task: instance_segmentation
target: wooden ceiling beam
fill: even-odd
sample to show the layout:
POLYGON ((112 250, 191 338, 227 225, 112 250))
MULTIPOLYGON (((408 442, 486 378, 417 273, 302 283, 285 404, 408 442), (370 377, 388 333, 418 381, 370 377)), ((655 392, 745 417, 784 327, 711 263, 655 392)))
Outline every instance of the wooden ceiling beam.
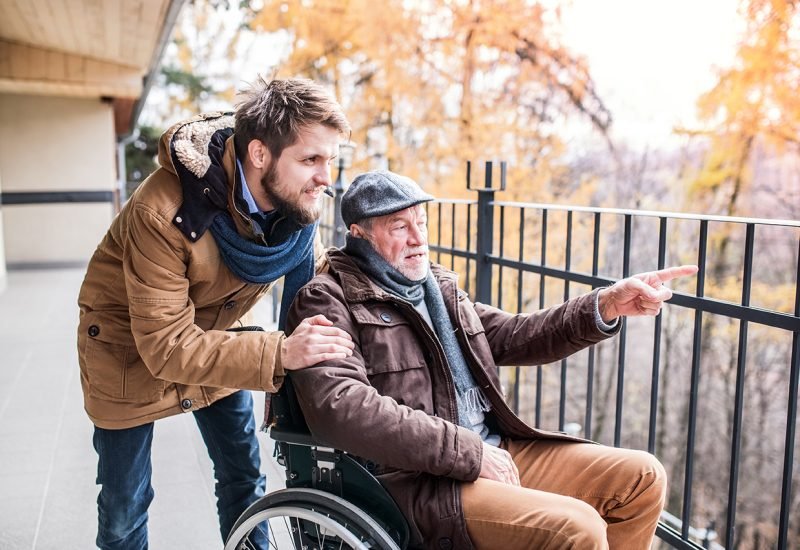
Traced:
POLYGON ((0 39, 88 57, 109 62, 146 67, 166 14, 172 0, 1 0, 0 5, 0 39))
POLYGON ((0 39, 0 92, 17 93, 30 93, 48 95, 61 95, 77 97, 116 97, 137 98, 142 94, 144 70, 57 51, 7 41, 0 39))

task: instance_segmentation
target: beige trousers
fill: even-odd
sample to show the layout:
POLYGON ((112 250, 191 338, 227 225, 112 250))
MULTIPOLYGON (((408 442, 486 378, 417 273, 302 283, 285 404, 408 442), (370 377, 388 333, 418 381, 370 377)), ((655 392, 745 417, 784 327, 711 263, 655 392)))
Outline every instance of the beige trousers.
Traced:
POLYGON ((646 452, 613 448, 600 445, 547 440, 534 441, 504 440, 502 445, 511 455, 520 472, 520 487, 481 478, 474 482, 462 485, 462 504, 468 532, 478 550, 565 549, 588 550, 594 549, 641 550, 650 548, 666 494, 666 472, 656 458, 646 452))

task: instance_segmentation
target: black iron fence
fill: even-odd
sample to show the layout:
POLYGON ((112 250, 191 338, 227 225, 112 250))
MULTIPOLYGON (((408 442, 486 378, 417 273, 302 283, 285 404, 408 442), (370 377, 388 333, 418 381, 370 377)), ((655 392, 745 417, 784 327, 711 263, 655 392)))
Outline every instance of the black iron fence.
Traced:
MULTIPOLYGON (((505 164, 500 162, 498 179, 491 163, 487 163, 482 187, 472 188, 468 166, 467 187, 477 192, 477 200, 439 200, 428 205, 431 259, 455 270, 472 299, 519 313, 553 305, 592 288, 607 286, 634 273, 682 263, 697 263, 697 277, 675 282, 676 291, 668 309, 657 317, 624 319, 619 336, 562 361, 556 366, 512 367, 500 371, 507 397, 517 413, 538 427, 564 430, 612 445, 646 449, 660 457, 671 474, 670 502, 656 534, 674 548, 795 547, 800 543, 800 502, 794 482, 800 354, 800 222, 616 209, 504 202, 495 198, 505 187, 505 164)), ((324 242, 342 245, 344 234, 338 209, 345 176, 340 166, 335 207, 320 224, 324 242)))

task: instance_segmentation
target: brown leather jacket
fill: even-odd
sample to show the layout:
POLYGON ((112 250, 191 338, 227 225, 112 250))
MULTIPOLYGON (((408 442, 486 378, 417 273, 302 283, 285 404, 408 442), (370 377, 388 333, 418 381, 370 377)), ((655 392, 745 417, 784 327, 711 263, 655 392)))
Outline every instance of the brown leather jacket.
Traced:
MULTIPOLYGON (((287 332, 309 315, 322 313, 353 337, 356 344, 354 355, 345 360, 330 361, 290 374, 311 433, 332 445, 377 464, 374 472, 392 495, 409 521, 414 544, 433 549, 472 549, 461 511, 460 485, 478 478, 482 455, 482 442, 477 434, 458 426, 454 388, 443 350, 429 325, 411 305, 393 296, 370 281, 341 250, 330 250, 327 254, 329 271, 314 278, 297 296, 289 313, 287 332)), ((594 315, 594 293, 573 299, 562 305, 531 314, 512 315, 486 305, 471 302, 465 292, 458 288, 456 274, 435 264, 431 267, 440 287, 467 362, 477 383, 482 387, 493 407, 486 420, 494 432, 510 438, 544 438, 573 439, 563 434, 533 429, 520 420, 504 402, 496 369, 497 365, 534 365, 556 361, 610 336, 598 329, 594 315)))
POLYGON ((167 416, 202 408, 234 392, 233 388, 276 391, 284 374, 279 353, 283 332, 229 332, 269 289, 270 285, 247 284, 235 277, 223 263, 215 241, 208 228, 208 211, 227 207, 242 235, 254 238, 241 205, 241 177, 237 178, 232 133, 233 115, 221 113, 202 115, 173 126, 162 137, 159 149, 160 167, 139 187, 113 222, 90 261, 79 297, 78 353, 86 413, 98 427, 116 429, 136 426, 167 416), (218 157, 210 159, 210 143, 215 145, 218 157), (216 182, 210 182, 209 169, 216 171, 216 182))

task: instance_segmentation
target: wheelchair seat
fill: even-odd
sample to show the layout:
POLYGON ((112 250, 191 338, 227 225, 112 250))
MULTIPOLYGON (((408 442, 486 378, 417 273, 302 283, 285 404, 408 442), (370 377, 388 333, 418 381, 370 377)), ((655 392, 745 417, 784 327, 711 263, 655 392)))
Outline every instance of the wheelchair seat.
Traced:
POLYGON ((317 439, 310 433, 297 400, 290 377, 287 376, 279 392, 272 396, 272 422, 268 433, 275 442, 274 456, 286 471, 286 489, 266 495, 249 507, 235 523, 224 550, 263 548, 268 535, 270 548, 316 548, 322 550, 341 548, 388 550, 403 550, 409 547, 409 527, 403 515, 390 495, 373 474, 356 458, 317 439))

